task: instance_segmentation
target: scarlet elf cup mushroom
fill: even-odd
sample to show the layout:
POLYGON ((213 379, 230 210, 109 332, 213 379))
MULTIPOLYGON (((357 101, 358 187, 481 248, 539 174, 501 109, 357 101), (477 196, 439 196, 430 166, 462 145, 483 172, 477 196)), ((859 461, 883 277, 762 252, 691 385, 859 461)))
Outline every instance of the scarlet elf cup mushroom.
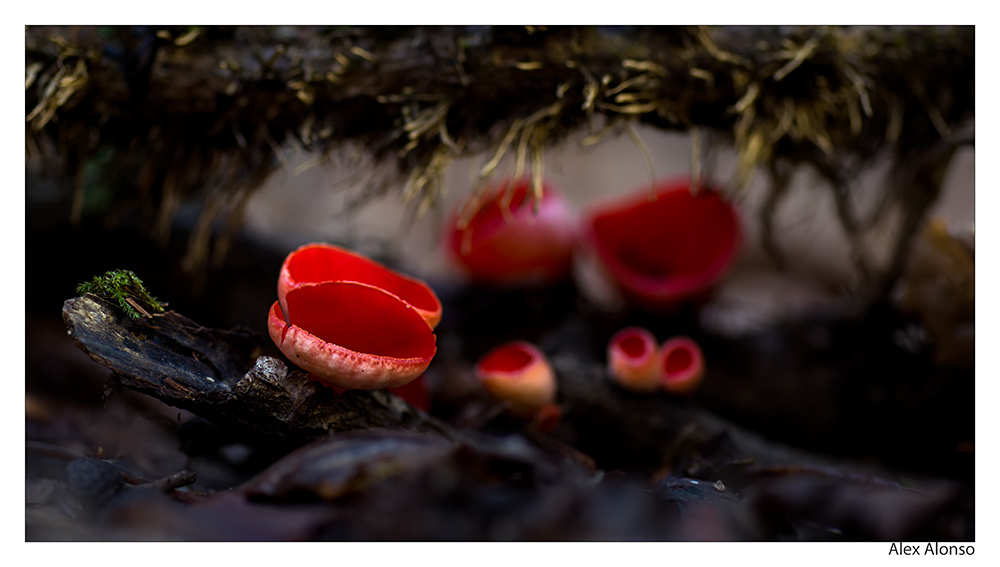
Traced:
POLYGON ((290 290, 303 285, 331 281, 352 281, 377 287, 395 296, 416 309, 432 328, 437 326, 442 314, 441 303, 429 286, 419 280, 390 269, 364 256, 331 244, 313 243, 302 246, 287 256, 281 268, 278 283, 278 296, 281 309, 287 313, 286 296, 290 290))
POLYGON ((277 301, 271 307, 268 320, 269 335, 283 353, 295 364, 306 370, 323 383, 340 388, 369 390, 401 387, 421 375, 429 365, 436 351, 434 332, 422 314, 415 308, 394 295, 374 286, 350 281, 336 281, 299 285, 289 289, 285 295, 286 306, 283 311, 277 301))
POLYGON ((641 327, 630 327, 621 330, 610 339, 608 346, 608 371, 613 380, 624 388, 638 392, 651 392, 660 388, 660 348, 651 332, 641 327))
POLYGON ((741 230, 736 212, 718 192, 705 186, 692 194, 688 179, 661 182, 655 186, 652 196, 646 188, 625 199, 593 209, 584 220, 584 238, 613 280, 632 303, 654 311, 666 311, 684 301, 700 299, 705 296, 720 279, 735 258, 741 242, 741 230))
POLYGON ((512 341, 498 346, 486 353, 475 365, 475 375, 489 392, 499 400, 508 402, 513 413, 523 416, 533 416, 554 402, 556 391, 556 382, 554 373, 545 355, 535 345, 522 341, 512 341))
POLYGON ((389 389, 393 394, 405 400, 412 406, 428 412, 431 404, 431 394, 424 373, 417 377, 417 378, 398 388, 389 389))
POLYGON ((692 392, 700 383, 704 375, 705 369, 704 357, 698 344, 690 338, 681 336, 671 338, 663 343, 660 350, 661 373, 660 374, 661 384, 665 391, 674 394, 687 394, 692 392))
POLYGON ((504 182, 484 190, 477 201, 475 197, 452 216, 446 238, 446 244, 452 258, 474 282, 496 285, 516 285, 528 283, 550 283, 565 278, 569 274, 576 231, 574 217, 562 196, 548 183, 543 183, 541 198, 535 215, 530 180, 524 179, 514 182, 504 182))

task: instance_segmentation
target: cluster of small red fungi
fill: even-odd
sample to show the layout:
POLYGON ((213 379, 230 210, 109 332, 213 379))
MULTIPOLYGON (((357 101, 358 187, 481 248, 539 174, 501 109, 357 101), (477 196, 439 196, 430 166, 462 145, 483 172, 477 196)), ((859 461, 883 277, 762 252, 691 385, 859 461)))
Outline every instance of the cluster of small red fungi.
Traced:
MULTIPOLYGON (((473 281, 487 285, 549 284, 569 277, 574 253, 592 253, 631 304, 649 311, 667 312, 681 303, 703 299, 724 274, 738 251, 741 235, 737 214, 718 192, 704 186, 693 192, 686 180, 661 183, 649 191, 590 210, 579 224, 561 194, 546 183, 539 199, 531 198, 529 180, 502 183, 480 194, 452 216, 446 241, 449 254, 473 281)), ((330 244, 308 244, 289 254, 282 267, 278 283, 278 299, 269 312, 269 330, 273 340, 290 360, 328 386, 343 389, 396 389, 409 385, 425 371, 436 352, 434 329, 442 317, 441 303, 425 282, 395 271, 361 255, 330 244)), ((677 336, 658 346, 649 330, 632 327, 615 334, 608 346, 608 372, 620 386, 646 393, 660 389, 679 395, 695 389, 704 372, 703 355, 694 340, 677 336)), ((474 372, 484 387, 516 415, 535 420, 544 429, 558 420, 555 376, 544 354, 531 344, 517 341, 495 347, 477 362, 474 372)), ((395 390, 426 409, 426 387, 395 390)))
POLYGON ((659 346, 649 330, 639 327, 630 327, 620 331, 611 338, 608 347, 608 373, 616 383, 627 389, 637 392, 651 392, 660 389, 672 394, 687 394, 692 392, 700 382, 704 374, 704 358, 698 344, 690 338, 681 336, 671 338, 659 346))

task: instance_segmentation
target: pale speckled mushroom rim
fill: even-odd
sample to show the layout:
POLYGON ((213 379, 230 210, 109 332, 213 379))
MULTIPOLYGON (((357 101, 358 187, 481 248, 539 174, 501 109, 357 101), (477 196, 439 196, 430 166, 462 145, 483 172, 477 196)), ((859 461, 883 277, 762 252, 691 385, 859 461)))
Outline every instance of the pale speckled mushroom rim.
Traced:
POLYGON ((318 342, 329 344, 337 350, 351 356, 395 363, 404 363, 416 364, 432 360, 437 351, 436 342, 436 336, 431 327, 417 309, 394 295, 378 287, 358 282, 344 281, 336 281, 332 282, 324 282, 301 284, 295 288, 304 287, 310 287, 322 285, 355 285, 370 288, 378 291, 397 300, 401 304, 415 312, 427 327, 435 343, 433 352, 427 357, 413 357, 401 358, 375 354, 358 352, 334 343, 330 343, 314 335, 303 327, 289 323, 278 301, 274 302, 269 312, 269 322, 272 318, 279 323, 282 333, 282 345, 287 332, 293 327, 306 336, 318 342))

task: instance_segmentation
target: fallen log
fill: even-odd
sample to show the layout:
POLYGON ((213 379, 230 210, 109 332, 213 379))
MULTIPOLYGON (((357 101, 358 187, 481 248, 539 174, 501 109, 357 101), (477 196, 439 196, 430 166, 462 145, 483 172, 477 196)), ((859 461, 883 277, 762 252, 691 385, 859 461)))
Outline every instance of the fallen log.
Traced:
POLYGON ((448 426, 414 408, 403 400, 385 391, 350 390, 339 394, 312 381, 305 372, 290 369, 280 360, 264 354, 266 347, 258 337, 245 330, 226 331, 204 327, 173 311, 133 320, 124 315, 117 307, 97 296, 90 294, 64 302, 63 319, 77 346, 95 361, 111 369, 113 383, 156 398, 170 405, 190 411, 222 427, 256 440, 298 446, 331 433, 379 427, 437 432, 451 439, 458 435, 448 426))
MULTIPOLYGON (((320 385, 306 374, 265 353, 273 348, 249 330, 219 330, 205 327, 173 311, 136 319, 129 318, 115 305, 93 294, 65 301, 62 314, 70 336, 91 359, 112 370, 111 387, 125 387, 193 413, 237 435, 259 444, 276 445, 291 449, 333 433, 377 428, 435 432, 450 440, 482 444, 476 432, 460 430, 421 411, 387 391, 348 390, 341 393, 320 385)), ((890 473, 777 444, 699 407, 664 397, 627 395, 609 386, 601 367, 570 356, 555 355, 553 360, 560 384, 560 403, 566 410, 564 421, 570 436, 555 435, 575 450, 547 437, 529 432, 537 444, 557 452, 567 452, 578 458, 577 449, 601 462, 642 474, 671 472, 677 475, 714 480, 744 473, 747 465, 793 465, 827 467, 847 473, 882 474, 890 473)))

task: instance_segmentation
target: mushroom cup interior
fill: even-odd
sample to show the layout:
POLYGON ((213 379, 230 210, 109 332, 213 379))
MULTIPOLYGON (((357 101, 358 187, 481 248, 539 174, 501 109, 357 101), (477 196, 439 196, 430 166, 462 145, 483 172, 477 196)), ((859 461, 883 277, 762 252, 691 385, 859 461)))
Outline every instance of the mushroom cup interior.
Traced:
POLYGON ((649 349, 645 340, 637 334, 630 334, 618 342, 618 346, 627 357, 634 359, 643 358, 649 354, 649 349))
POLYGON ((692 196, 686 185, 680 186, 668 186, 658 192, 656 200, 650 203, 645 197, 630 206, 600 211, 592 217, 591 229, 599 250, 613 271, 624 271, 639 279, 645 280, 694 279, 693 284, 708 284, 720 275, 735 254, 739 240, 739 226, 735 212, 717 192, 704 190, 692 196))
POLYGON ((479 366, 482 371, 492 373, 514 374, 528 366, 535 360, 534 356, 524 348, 519 346, 507 346, 493 351, 480 361, 479 366))
POLYGON ((431 291, 421 282, 403 276, 371 260, 338 248, 329 246, 314 245, 304 247, 291 255, 287 262, 288 273, 294 283, 313 283, 329 281, 354 281, 374 286, 389 292, 418 309, 432 312, 440 308, 440 303, 431 291))
POLYGON ((678 347, 671 350, 665 354, 664 367, 665 372, 669 375, 675 375, 690 369, 694 361, 692 354, 688 348, 678 347))
MULTIPOLYGON (((471 229, 471 234, 465 235, 466 230, 458 228, 456 222, 451 234, 455 250, 462 250, 464 237, 470 239, 465 244, 472 250, 484 244, 500 231, 510 224, 501 203, 507 192, 508 183, 503 183, 488 193, 489 199, 482 204, 473 216, 468 225, 471 229)), ((528 196, 529 185, 527 181, 522 180, 514 183, 510 201, 506 211, 514 218, 522 218, 531 216, 532 212, 531 200, 528 196)), ((545 197, 547 187, 543 186, 543 201, 545 197)))
POLYGON ((511 285, 549 283, 563 279, 569 274, 576 231, 576 221, 564 200, 547 184, 543 184, 543 192, 538 214, 534 215, 530 181, 523 179, 511 185, 504 181, 492 188, 484 190, 485 197, 465 227, 460 227, 461 209, 452 217, 446 236, 449 253, 458 266, 475 281, 489 285, 511 285), (503 204, 510 187, 510 200, 506 208, 503 204))
POLYGON ((329 282, 320 284, 306 285, 290 290, 287 295, 289 323, 328 343, 334 344, 355 352, 378 356, 403 359, 432 357, 436 353, 435 338, 428 324, 418 312, 392 295, 374 287, 346 282, 329 282))

